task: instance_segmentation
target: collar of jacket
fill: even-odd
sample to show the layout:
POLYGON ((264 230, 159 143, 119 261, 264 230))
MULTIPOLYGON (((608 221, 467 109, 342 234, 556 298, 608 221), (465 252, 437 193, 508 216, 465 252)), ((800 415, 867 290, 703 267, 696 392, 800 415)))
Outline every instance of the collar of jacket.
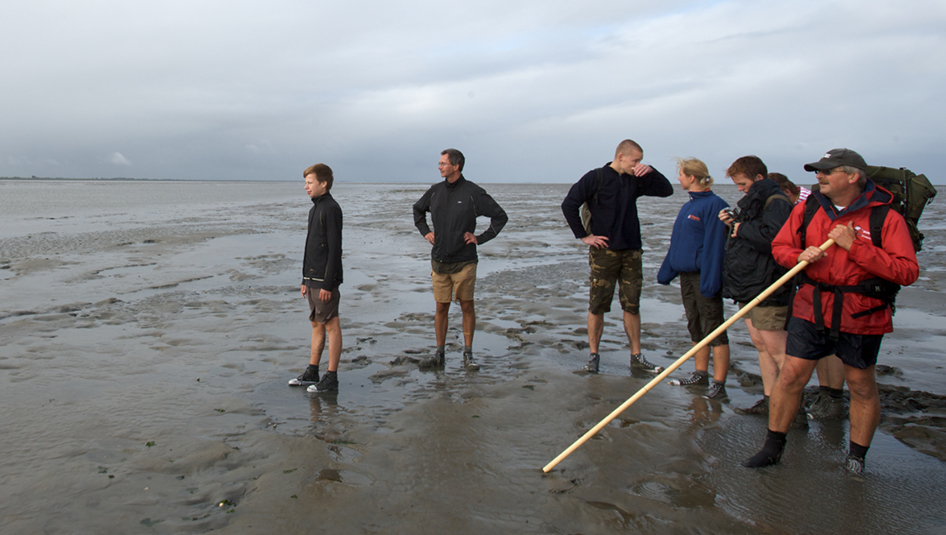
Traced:
POLYGON ((451 189, 455 189, 456 188, 464 182, 466 181, 465 177, 461 174, 460 176, 455 182, 451 183, 445 179, 444 180, 444 184, 445 182, 447 188, 451 189))
POLYGON ((317 204, 321 199, 327 198, 331 198, 331 194, 327 191, 326 193, 317 197, 311 198, 313 204, 317 204))
POLYGON ((892 195, 885 189, 876 187, 872 180, 868 178, 863 192, 847 207, 840 211, 836 210, 834 203, 819 191, 813 191, 812 193, 832 222, 841 216, 858 210, 868 206, 872 207, 892 203, 892 195))

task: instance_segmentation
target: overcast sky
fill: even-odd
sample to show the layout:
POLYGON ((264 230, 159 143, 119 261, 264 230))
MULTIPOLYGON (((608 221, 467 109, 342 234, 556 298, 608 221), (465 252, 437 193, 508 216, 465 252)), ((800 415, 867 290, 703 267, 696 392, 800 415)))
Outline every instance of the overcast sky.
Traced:
POLYGON ((619 141, 630 137, 644 146, 646 162, 671 176, 677 157, 701 157, 719 180, 735 157, 753 153, 800 184, 814 181, 801 167, 836 146, 857 150, 872 164, 908 167, 946 184, 946 1, 932 0, 653 1, 649 0, 521 1, 244 1, 6 0, 0 4, 0 176, 113 177, 172 179, 300 180, 303 168, 324 161, 342 181, 434 182, 440 179, 436 166, 441 149, 455 146, 467 156, 466 177, 476 182, 575 182, 584 172, 609 162, 619 141))

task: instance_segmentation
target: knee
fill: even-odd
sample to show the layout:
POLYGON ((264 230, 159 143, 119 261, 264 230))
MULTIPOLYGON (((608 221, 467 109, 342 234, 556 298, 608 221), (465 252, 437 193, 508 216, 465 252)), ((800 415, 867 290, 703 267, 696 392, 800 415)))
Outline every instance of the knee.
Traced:
POLYGON ((782 367, 779 372, 779 383, 791 388, 803 388, 810 378, 812 372, 813 364, 809 370, 808 362, 798 358, 790 357, 786 363, 782 367))
POLYGON ((860 373, 852 374, 847 374, 847 384, 852 399, 870 400, 878 398, 878 393, 876 383, 872 376, 860 373))

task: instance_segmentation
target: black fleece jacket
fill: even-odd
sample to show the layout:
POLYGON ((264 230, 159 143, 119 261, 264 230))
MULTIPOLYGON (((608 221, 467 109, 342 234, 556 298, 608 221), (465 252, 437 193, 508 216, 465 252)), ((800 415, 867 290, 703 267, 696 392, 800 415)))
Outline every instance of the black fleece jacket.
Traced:
POLYGON ((430 212, 435 234, 435 241, 431 253, 432 259, 444 263, 477 262, 476 245, 482 245, 495 237, 507 223, 508 217, 504 211, 483 188, 467 180, 462 176, 452 184, 445 180, 430 187, 427 191, 413 206, 414 224, 423 237, 431 232, 425 213, 430 212), (485 216, 490 218, 490 225, 483 233, 476 237, 478 244, 466 244, 463 238, 465 232, 475 232, 477 216, 485 216))
POLYGON ((342 210, 329 192, 312 199, 313 205, 309 212, 308 227, 303 267, 303 283, 307 287, 332 291, 343 282, 342 255, 342 210))
MULTIPOLYGON (((739 214, 734 221, 740 223, 736 237, 728 237, 723 268, 723 297, 733 299, 738 302, 749 302, 759 295, 787 271, 778 264, 772 255, 771 243, 790 215, 793 207, 791 202, 781 191, 775 182, 767 178, 753 183, 744 197, 737 203, 739 214)), ((787 283, 759 304, 762 306, 787 306, 791 286, 787 283)))

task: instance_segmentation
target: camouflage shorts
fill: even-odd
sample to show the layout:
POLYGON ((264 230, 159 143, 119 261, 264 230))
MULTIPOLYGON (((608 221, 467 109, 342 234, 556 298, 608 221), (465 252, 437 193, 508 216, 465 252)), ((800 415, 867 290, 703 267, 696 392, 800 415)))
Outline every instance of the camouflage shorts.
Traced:
POLYGON ((614 251, 607 249, 602 249, 591 247, 589 253, 589 263, 591 270, 589 300, 589 311, 593 314, 602 314, 610 311, 615 285, 619 282, 619 299, 623 310, 635 315, 639 314, 640 299, 642 284, 642 250, 630 250, 614 251))

